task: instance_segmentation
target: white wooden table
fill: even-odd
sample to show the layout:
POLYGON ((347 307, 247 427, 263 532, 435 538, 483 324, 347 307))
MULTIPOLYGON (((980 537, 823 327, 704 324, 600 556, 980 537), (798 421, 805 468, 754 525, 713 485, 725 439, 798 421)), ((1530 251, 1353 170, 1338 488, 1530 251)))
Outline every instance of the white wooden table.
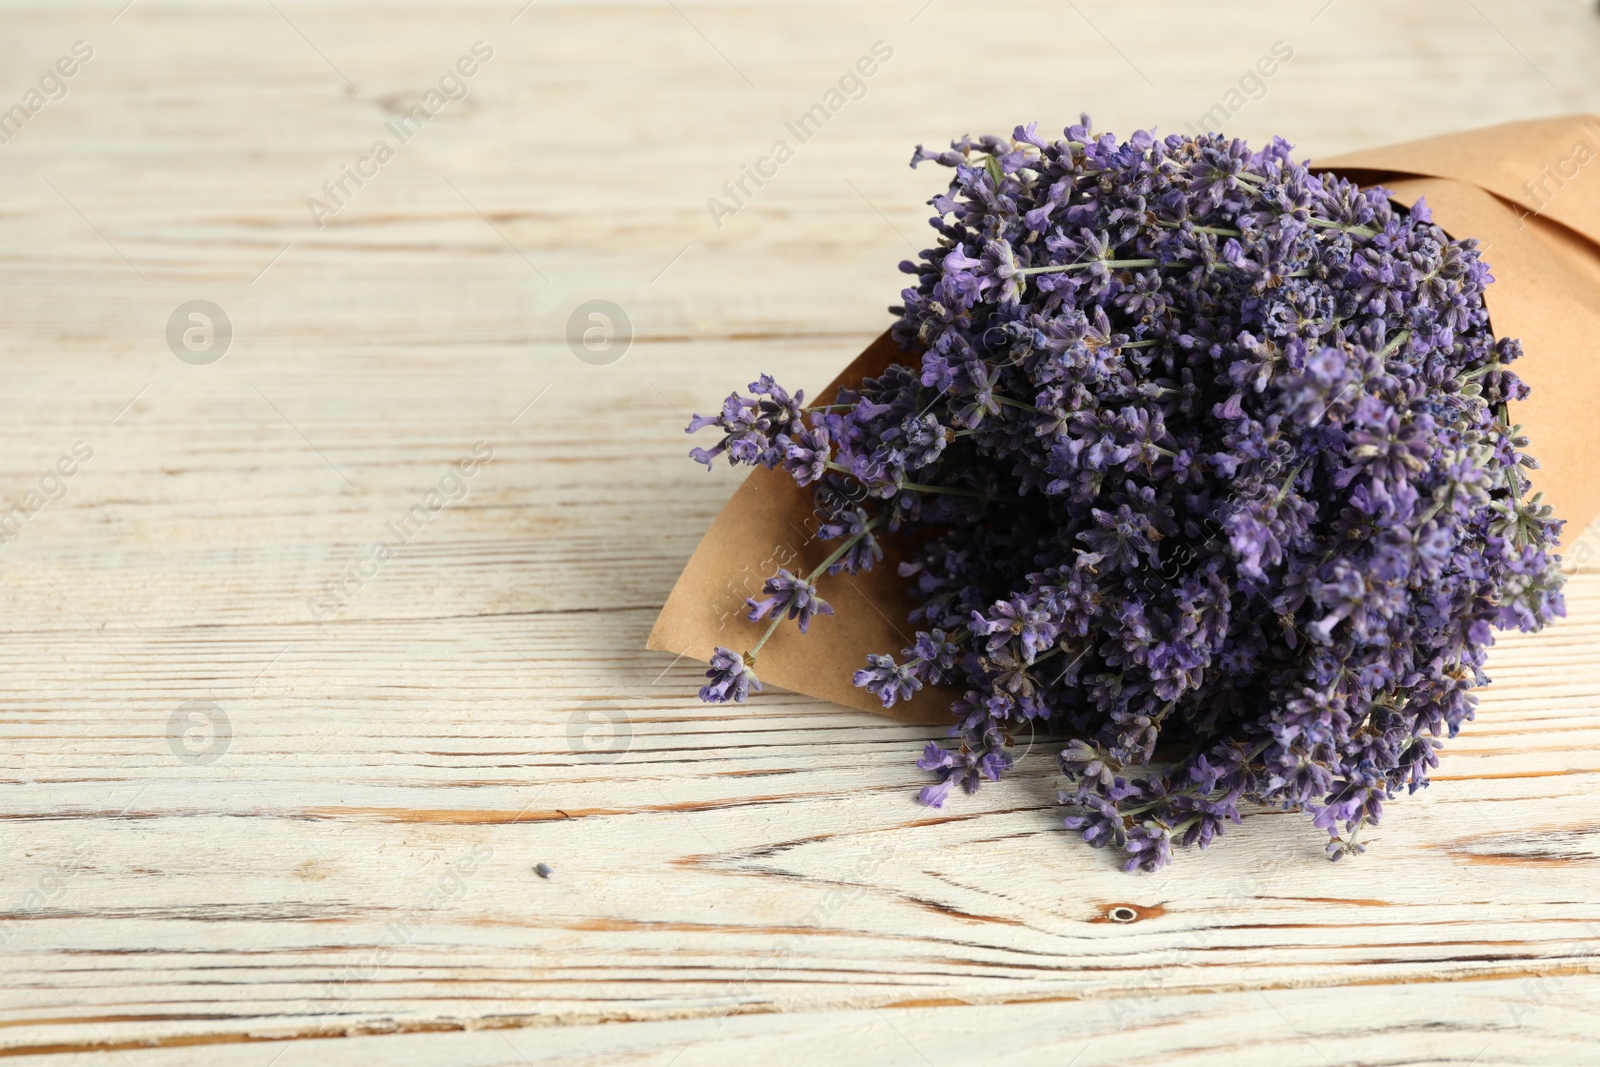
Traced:
POLYGON ((1433 789, 1393 804, 1361 860, 1332 866, 1303 816, 1262 815, 1156 877, 1132 877, 1058 828, 1052 752, 1032 751, 1008 781, 936 813, 915 805, 915 758, 931 731, 771 691, 743 708, 698 704, 699 666, 640 650, 656 609, 737 477, 687 460, 684 418, 765 369, 814 388, 883 328, 941 173, 905 167, 914 144, 1091 114, 1102 129, 1179 128, 1216 106, 1277 40, 1294 54, 1224 126, 1250 138, 1292 134, 1308 155, 1525 116, 1600 109, 1600 21, 1589 2, 1012 3, 900 0, 824 5, 692 2, 370 7, 253 3, 189 9, 105 2, 0 9, 0 107, 40 86, 40 106, 0 149, 0 492, 15 534, 0 547, 0 1055, 24 1064, 214 1065, 623 1063, 1054 1064, 1593 1063, 1600 1024, 1600 582, 1592 564, 1571 578, 1568 622, 1497 650, 1480 718, 1449 747, 1433 789), (624 308, 632 332, 590 364, 567 345, 568 316, 592 299, 624 308), (804 144, 786 131, 880 40, 892 53, 804 144), (781 139, 795 155, 715 222, 706 204, 781 139), (465 89, 402 142, 390 126, 463 58, 465 89), (169 346, 168 319, 196 299, 221 307, 233 337, 198 333, 169 346))

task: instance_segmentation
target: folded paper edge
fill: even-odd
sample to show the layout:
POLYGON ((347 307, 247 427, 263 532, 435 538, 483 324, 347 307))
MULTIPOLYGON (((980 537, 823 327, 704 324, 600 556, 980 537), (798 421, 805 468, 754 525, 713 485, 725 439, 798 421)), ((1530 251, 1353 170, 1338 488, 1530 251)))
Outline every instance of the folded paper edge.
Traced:
POLYGON ((1566 174, 1564 164, 1573 162, 1578 169, 1600 158, 1600 114, 1577 113, 1540 119, 1518 121, 1339 154, 1310 161, 1313 171, 1331 170, 1353 177, 1359 172, 1364 185, 1381 181, 1385 175, 1449 179, 1474 185, 1523 209, 1525 213, 1555 220, 1600 246, 1600 183, 1575 181, 1582 169, 1566 174), (1589 155, 1576 161, 1574 151, 1581 146, 1589 155), (1525 171, 1514 167, 1526 159, 1529 165, 1525 171))

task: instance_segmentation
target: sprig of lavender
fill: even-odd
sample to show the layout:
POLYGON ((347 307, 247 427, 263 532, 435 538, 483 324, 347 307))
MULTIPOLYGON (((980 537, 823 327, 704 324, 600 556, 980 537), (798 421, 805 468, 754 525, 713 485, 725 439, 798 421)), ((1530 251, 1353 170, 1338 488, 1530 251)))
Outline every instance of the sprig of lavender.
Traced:
POLYGON ((761 685, 753 670, 758 654, 786 618, 797 619, 800 633, 805 634, 810 617, 815 614, 832 615, 834 609, 817 595, 815 583, 825 574, 832 573, 846 557, 871 536, 871 531, 883 523, 883 516, 867 520, 805 578, 797 578, 785 569, 763 585, 769 599, 759 602, 748 598, 751 621, 757 621, 771 612, 772 621, 755 645, 742 654, 720 646, 716 648, 707 674, 708 682, 699 692, 701 700, 708 703, 743 702, 752 687, 759 692, 761 685))

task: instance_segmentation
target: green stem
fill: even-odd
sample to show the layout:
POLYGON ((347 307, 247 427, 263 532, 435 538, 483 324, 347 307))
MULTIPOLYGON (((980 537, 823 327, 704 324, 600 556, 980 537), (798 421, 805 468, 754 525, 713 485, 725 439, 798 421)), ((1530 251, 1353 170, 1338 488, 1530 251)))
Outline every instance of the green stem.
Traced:
POLYGON ((934 486, 920 483, 901 481, 896 488, 921 492, 938 493, 961 496, 976 499, 984 500, 1005 499, 1017 500, 1021 498, 993 498, 979 491, 955 487, 934 486))
MULTIPOLYGON (((1308 217, 1306 221, 1308 225, 1320 228, 1335 229, 1358 236, 1369 237, 1378 236, 1380 232, 1369 227, 1361 226, 1353 226, 1333 220, 1317 217, 1308 217)), ((1216 236, 1237 237, 1244 236, 1243 231, 1232 229, 1191 223, 1191 228, 1196 232, 1208 233, 1216 236)), ((1178 229, 1183 224, 1160 221, 1157 224, 1170 229, 1178 229)))
POLYGON ((1096 265, 1102 265, 1108 267, 1137 267, 1160 266, 1160 261, 1153 259, 1129 259, 1125 260, 1109 259, 1107 260, 1094 260, 1062 265, 1054 265, 1039 267, 1020 268, 1016 273, 1023 276, 1042 273, 1061 272, 1075 270, 1088 269, 1096 265))
POLYGON ((1274 498, 1272 507, 1275 511, 1283 502, 1298 476, 1304 468, 1310 457, 1306 457, 1301 460, 1285 481, 1274 498))
POLYGON ((1369 227, 1359 226, 1352 226, 1332 220, 1314 217, 1306 219, 1309 225, 1321 228, 1337 229, 1354 235, 1368 237, 1376 237, 1382 232, 1369 227))
MULTIPOLYGON (((1228 237, 1243 237, 1243 231, 1233 229, 1190 223, 1191 229, 1196 232, 1228 237)), ((1170 229, 1177 229, 1181 227, 1181 223, 1161 222, 1157 224, 1170 229)))
MULTIPOLYGON (((807 584, 815 583, 833 564, 876 527, 882 523, 884 516, 879 515, 868 520, 860 532, 852 536, 843 543, 805 578, 807 584)), ((756 656, 786 617, 784 612, 775 615, 767 629, 755 646, 743 655, 747 665, 752 665, 756 656)))
POLYGON ((1443 507, 1443 501, 1435 501, 1416 523, 1416 531, 1413 536, 1413 543, 1419 542, 1423 532, 1423 528, 1443 507))
POLYGON ((1463 375, 1458 378, 1459 381, 1466 382, 1471 381, 1487 373, 1497 370, 1505 369, 1506 365, 1496 360, 1463 375))
POLYGON ((1411 337, 1411 331, 1408 329, 1402 329, 1395 335, 1394 339, 1390 341, 1378 355, 1378 359, 1385 359, 1405 343, 1411 337))
MULTIPOLYGON (((962 496, 975 499, 988 500, 998 499, 975 490, 956 487, 937 486, 905 481, 900 481, 895 484, 896 491, 904 490, 962 496)), ((854 473, 848 468, 829 460, 825 465, 828 469, 854 477, 854 473)))

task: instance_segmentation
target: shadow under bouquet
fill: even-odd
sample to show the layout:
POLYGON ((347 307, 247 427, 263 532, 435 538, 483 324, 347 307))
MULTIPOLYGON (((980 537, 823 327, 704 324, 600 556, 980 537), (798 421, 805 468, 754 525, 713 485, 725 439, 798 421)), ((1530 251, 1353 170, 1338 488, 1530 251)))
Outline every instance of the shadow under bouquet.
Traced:
POLYGON ((697 551, 652 634, 650 646, 709 659, 704 701, 742 701, 765 680, 843 703, 951 724, 952 744, 929 743, 918 765, 934 776, 919 798, 933 807, 1004 773, 1019 729, 1072 737, 1060 754, 1067 827, 1124 855, 1127 870, 1161 868, 1177 844, 1207 846, 1248 802, 1304 811, 1327 836, 1332 858, 1357 850, 1361 827, 1379 822, 1384 800, 1426 785, 1442 742, 1470 719, 1496 629, 1534 630, 1562 612, 1558 521, 1538 490, 1548 489, 1570 517, 1596 510, 1579 429, 1596 390, 1553 383, 1555 365, 1592 357, 1600 306, 1598 233, 1495 192, 1508 176, 1457 173, 1449 138, 1350 158, 1337 172, 1296 161, 1282 139, 1258 150, 1225 136, 1094 135, 1087 118, 1050 140, 1030 126, 912 157, 954 169, 948 189, 932 198, 937 244, 900 268, 913 276, 890 331, 812 402, 766 375, 687 428, 706 439, 693 458, 757 468, 697 551), (1523 302, 1491 326, 1488 264, 1467 232, 1537 258, 1563 285, 1513 289, 1523 302), (1508 325, 1539 333, 1538 376, 1563 394, 1537 411, 1540 450, 1557 441, 1558 471, 1540 472, 1518 421, 1530 389, 1513 367, 1524 352, 1508 325), (1445 232, 1416 185, 1465 221, 1445 232), (1363 173, 1400 181, 1363 187, 1363 173))

